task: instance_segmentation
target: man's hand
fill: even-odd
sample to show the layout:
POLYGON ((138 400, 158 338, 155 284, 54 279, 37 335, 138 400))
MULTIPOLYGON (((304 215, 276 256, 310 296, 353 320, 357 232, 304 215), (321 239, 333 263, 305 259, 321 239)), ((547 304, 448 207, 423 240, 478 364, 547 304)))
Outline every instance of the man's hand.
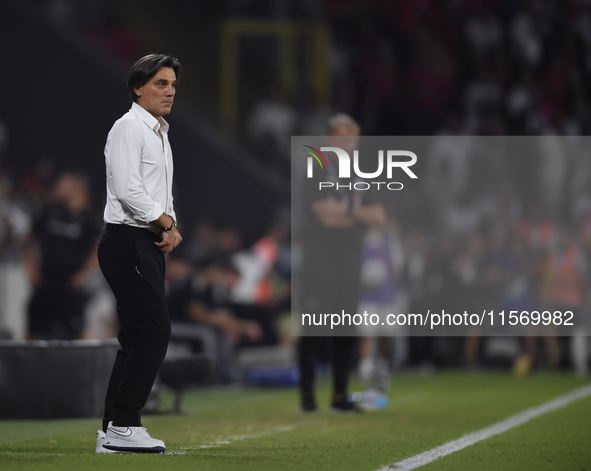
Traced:
POLYGON ((315 201, 312 205, 312 209, 315 214, 321 219, 326 218, 332 218, 336 217, 343 216, 347 213, 348 206, 346 202, 336 200, 332 195, 328 198, 315 201))
POLYGON ((168 232, 162 232, 162 242, 154 242, 155 245, 165 254, 169 253, 181 243, 182 237, 175 226, 168 232))
POLYGON ((336 200, 332 195, 329 198, 318 200, 312 204, 312 210, 314 213, 324 226, 329 227, 347 227, 353 225, 356 221, 347 214, 348 208, 348 204, 344 201, 336 200))

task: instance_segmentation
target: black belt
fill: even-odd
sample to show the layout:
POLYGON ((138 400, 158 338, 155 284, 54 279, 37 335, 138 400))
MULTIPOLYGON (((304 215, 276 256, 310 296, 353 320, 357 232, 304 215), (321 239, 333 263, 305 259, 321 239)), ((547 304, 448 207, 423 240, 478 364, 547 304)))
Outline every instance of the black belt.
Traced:
POLYGON ((124 224, 120 224, 106 223, 106 230, 115 234, 119 231, 131 232, 134 233, 143 234, 147 233, 151 235, 155 238, 159 240, 161 239, 161 235, 147 228, 132 226, 124 224))

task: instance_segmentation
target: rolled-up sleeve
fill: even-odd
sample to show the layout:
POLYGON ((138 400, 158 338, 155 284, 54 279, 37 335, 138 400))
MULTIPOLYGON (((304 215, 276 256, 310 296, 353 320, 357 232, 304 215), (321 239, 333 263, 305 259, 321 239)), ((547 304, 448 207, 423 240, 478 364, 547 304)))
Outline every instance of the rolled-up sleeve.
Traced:
POLYGON ((107 174, 113 192, 117 199, 131 214, 134 219, 147 224, 159 218, 164 211, 160 204, 156 202, 146 193, 140 171, 142 148, 145 144, 143 132, 138 122, 133 120, 121 120, 111 130, 105 150, 107 174))

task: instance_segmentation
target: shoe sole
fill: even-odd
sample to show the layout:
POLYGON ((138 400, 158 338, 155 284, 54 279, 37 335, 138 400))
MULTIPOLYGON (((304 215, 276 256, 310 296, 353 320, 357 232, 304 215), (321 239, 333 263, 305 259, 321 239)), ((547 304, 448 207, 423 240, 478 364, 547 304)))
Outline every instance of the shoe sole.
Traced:
POLYGON ((112 453, 122 452, 135 453, 150 453, 154 454, 165 453, 165 447, 155 447, 149 448, 143 447, 123 446, 103 445, 103 449, 104 448, 108 450, 112 453))

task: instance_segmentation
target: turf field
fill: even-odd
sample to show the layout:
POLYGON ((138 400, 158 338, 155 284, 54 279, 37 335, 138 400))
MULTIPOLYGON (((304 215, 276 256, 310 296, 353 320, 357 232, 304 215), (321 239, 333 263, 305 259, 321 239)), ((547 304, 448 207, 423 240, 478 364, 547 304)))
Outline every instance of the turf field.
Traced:
MULTIPOLYGON (((404 374, 394 378, 390 392, 390 404, 387 409, 358 415, 334 415, 328 413, 329 383, 320 384, 319 401, 322 406, 320 413, 304 415, 297 410, 296 390, 252 389, 198 392, 187 393, 183 402, 184 416, 165 415, 146 417, 144 423, 154 437, 165 439, 167 455, 95 455, 94 448, 99 420, 17 421, 0 421, 0 470, 50 470, 71 471, 118 469, 129 471, 170 470, 305 470, 374 471, 460 438, 468 433, 484 429, 507 418, 589 384, 589 380, 578 379, 569 374, 536 374, 519 379, 505 373, 487 373, 443 372, 428 376, 404 374)), ((523 424, 450 454, 418 468, 426 470, 591 470, 591 396, 588 395, 563 407, 543 414, 523 424)), ((164 408, 172 404, 172 396, 163 397, 164 408)))

